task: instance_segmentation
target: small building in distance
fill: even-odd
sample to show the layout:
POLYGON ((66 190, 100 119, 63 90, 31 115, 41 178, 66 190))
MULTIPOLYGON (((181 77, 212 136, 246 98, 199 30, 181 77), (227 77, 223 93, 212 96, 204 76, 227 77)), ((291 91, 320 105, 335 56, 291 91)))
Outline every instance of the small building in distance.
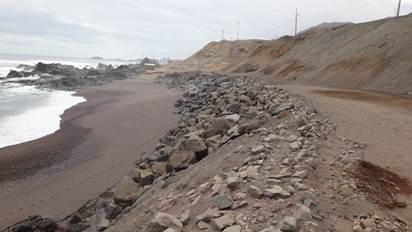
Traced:
POLYGON ((150 59, 146 57, 141 61, 140 65, 141 64, 145 69, 150 70, 154 70, 158 67, 160 67, 159 63, 156 60, 150 59))

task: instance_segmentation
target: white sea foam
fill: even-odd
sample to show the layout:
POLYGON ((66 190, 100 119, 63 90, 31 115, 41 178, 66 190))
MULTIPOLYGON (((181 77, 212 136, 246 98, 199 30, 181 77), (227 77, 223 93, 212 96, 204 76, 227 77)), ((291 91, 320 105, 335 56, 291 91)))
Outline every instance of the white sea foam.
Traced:
POLYGON ((16 86, 11 88, 7 88, 8 94, 41 96, 42 98, 38 105, 29 108, 21 112, 0 118, 0 148, 25 142, 40 138, 53 133, 60 128, 60 115, 68 108, 86 100, 82 97, 72 96, 73 92, 63 91, 51 91, 41 90, 28 86, 16 86))
MULTIPOLYGON (((37 76, 12 79, 0 79, 0 148, 21 143, 26 142, 43 137, 56 131, 60 128, 60 115, 68 108, 86 100, 81 97, 72 96, 73 92, 40 90, 33 86, 26 86, 16 83, 4 83, 8 81, 40 78, 37 76)), ((18 64, 34 65, 39 62, 48 63, 59 63, 68 65, 72 65, 78 68, 89 67, 96 67, 100 62, 117 66, 124 63, 106 60, 98 60, 56 57, 27 56, 0 54, 0 77, 5 77, 11 69, 18 71, 23 71, 17 68, 18 64)))

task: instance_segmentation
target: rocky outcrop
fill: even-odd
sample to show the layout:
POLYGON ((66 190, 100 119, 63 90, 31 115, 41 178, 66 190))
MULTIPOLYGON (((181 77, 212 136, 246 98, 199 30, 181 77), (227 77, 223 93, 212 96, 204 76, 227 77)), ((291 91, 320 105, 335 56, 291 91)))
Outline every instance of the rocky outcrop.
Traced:
POLYGON ((20 71, 11 70, 4 79, 13 78, 18 78, 31 76, 31 73, 24 71, 22 71, 18 72, 20 71))
POLYGON ((81 69, 75 67, 71 65, 65 65, 57 63, 50 64, 40 63, 36 64, 31 71, 20 71, 11 70, 6 78, 14 78, 34 76, 38 76, 39 78, 34 80, 32 79, 12 80, 11 82, 22 83, 20 84, 34 85, 43 88, 66 90, 71 90, 76 89, 82 86, 93 85, 100 85, 115 80, 121 80, 133 77, 144 72, 142 65, 138 64, 121 65, 117 67, 114 67, 110 65, 100 64, 95 68, 88 67, 81 69))

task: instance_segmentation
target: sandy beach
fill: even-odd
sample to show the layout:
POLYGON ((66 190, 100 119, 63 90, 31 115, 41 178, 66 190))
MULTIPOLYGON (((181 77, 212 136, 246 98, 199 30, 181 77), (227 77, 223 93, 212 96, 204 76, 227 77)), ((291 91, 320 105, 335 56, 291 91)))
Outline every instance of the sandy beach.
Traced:
POLYGON ((37 140, 18 145, 0 149, 0 216, 0 229, 17 222, 30 215, 37 214, 48 216, 54 219, 59 219, 63 218, 78 208, 87 201, 97 196, 115 183, 135 167, 135 162, 153 150, 159 138, 177 123, 177 116, 174 112, 173 104, 180 94, 176 90, 171 90, 150 80, 136 79, 117 81, 107 85, 83 88, 77 94, 86 98, 85 102, 66 110, 62 117, 61 129, 53 134, 37 140))

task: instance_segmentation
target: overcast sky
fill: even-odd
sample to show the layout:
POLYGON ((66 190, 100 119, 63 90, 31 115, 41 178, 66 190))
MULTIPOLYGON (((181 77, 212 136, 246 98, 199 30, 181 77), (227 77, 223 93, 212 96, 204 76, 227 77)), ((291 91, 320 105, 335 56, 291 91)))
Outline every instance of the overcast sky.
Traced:
MULTIPOLYGON (((398 0, 0 0, 0 53, 28 54, 81 57, 100 56, 111 58, 140 58, 144 55, 160 57, 185 58, 209 42, 215 40, 220 40, 222 29, 225 29, 225 39, 235 39, 238 21, 240 23, 240 39, 256 38, 267 39, 293 33, 295 7, 299 8, 299 30, 325 22, 363 22, 387 17, 395 15, 398 0)), ((402 14, 412 13, 412 0, 403 0, 402 14)))

